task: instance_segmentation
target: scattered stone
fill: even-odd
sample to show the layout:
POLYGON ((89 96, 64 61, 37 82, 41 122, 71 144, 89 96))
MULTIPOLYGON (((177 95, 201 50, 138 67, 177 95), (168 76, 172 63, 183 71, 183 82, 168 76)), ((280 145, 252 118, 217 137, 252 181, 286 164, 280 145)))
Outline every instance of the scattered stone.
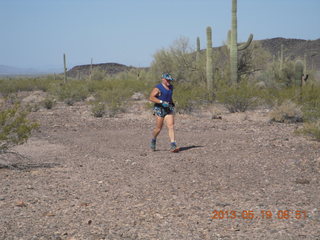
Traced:
POLYGON ((138 92, 134 93, 131 97, 131 99, 136 101, 140 100, 145 99, 145 97, 142 93, 138 92))
POLYGON ((296 179, 295 182, 297 184, 310 184, 310 180, 304 179, 296 179))
POLYGON ((27 207, 26 203, 22 201, 17 201, 16 204, 16 206, 21 207, 27 207))

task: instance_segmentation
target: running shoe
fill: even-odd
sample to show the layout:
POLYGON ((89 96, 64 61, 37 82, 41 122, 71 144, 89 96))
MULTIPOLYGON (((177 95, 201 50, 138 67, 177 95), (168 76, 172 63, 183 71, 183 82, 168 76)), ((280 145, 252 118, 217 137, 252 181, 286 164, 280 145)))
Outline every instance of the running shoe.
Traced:
POLYGON ((177 147, 176 142, 171 142, 170 147, 170 151, 176 153, 177 151, 178 153, 180 149, 177 147))
POLYGON ((156 150, 156 139, 152 139, 150 144, 150 148, 154 151, 156 150))

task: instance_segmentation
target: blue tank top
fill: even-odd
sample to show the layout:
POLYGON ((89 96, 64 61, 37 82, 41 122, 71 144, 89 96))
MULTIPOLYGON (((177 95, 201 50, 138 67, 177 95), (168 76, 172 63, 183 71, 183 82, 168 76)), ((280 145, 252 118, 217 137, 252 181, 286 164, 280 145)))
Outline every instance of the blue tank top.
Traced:
POLYGON ((158 95, 157 98, 163 101, 165 101, 171 103, 172 103, 173 86, 171 85, 169 86, 169 90, 168 90, 160 83, 158 84, 154 87, 159 89, 161 93, 159 97, 158 95))

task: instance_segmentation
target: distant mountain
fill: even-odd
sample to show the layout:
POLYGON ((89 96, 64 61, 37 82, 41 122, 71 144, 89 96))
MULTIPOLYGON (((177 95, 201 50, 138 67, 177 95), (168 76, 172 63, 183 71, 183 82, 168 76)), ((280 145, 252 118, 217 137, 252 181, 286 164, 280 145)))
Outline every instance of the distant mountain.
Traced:
POLYGON ((10 66, 2 65, 0 65, 0 76, 10 76, 29 75, 41 75, 46 74, 59 73, 61 72, 61 68, 53 68, 55 67, 38 69, 28 68, 22 68, 10 66))
POLYGON ((13 67, 12 66, 0 65, 0 75, 4 76, 7 75, 29 75, 38 74, 38 72, 36 70, 32 69, 28 69, 13 67))
POLYGON ((37 71, 30 69, 26 69, 14 67, 4 65, 0 65, 0 75, 12 75, 29 74, 33 74, 37 71))

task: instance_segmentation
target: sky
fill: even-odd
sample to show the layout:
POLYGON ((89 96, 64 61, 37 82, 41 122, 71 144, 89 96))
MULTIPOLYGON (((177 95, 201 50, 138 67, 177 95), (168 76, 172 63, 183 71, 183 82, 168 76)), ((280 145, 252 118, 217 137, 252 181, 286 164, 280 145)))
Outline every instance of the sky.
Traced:
MULTIPOLYGON (((212 26, 213 47, 221 46, 226 41, 227 33, 231 26, 231 0, 0 0, 0 65, 39 69, 59 68, 63 69, 63 52, 67 57, 68 69, 75 65, 89 64, 93 59, 93 63, 99 63, 114 62, 139 67, 148 67, 152 62, 153 56, 157 51, 172 46, 173 42, 183 37, 189 39, 190 47, 194 48, 196 44, 196 38, 200 37, 201 49, 206 47, 206 26, 212 26)), ((314 40, 320 38, 320 0, 238 0, 238 42, 246 41, 251 32, 256 40, 278 37, 314 40)))

